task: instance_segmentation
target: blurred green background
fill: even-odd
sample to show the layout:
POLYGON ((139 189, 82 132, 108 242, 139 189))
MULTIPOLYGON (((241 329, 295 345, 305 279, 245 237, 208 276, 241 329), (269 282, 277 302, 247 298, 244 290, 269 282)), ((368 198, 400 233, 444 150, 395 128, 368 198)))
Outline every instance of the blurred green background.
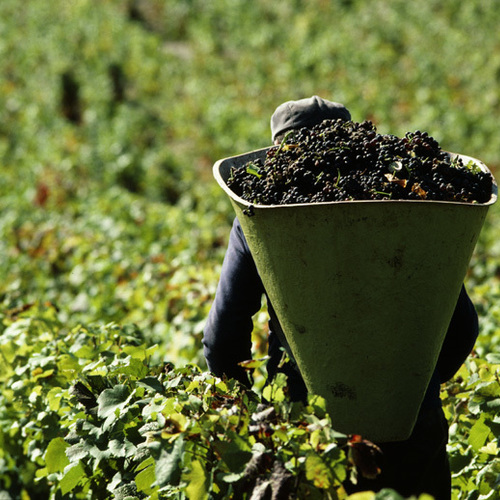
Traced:
MULTIPOLYGON (((43 477, 49 443, 64 447, 63 437, 80 410, 69 394, 69 385, 95 365, 128 363, 126 343, 145 342, 144 356, 155 349, 149 367, 169 361, 181 367, 190 362, 206 369, 201 348, 203 326, 213 299, 234 213, 228 199, 212 178, 212 165, 219 159, 270 145, 269 119, 275 108, 284 101, 317 95, 346 104, 355 121, 372 120, 379 132, 403 136, 407 131, 427 130, 445 149, 480 159, 495 172, 500 172, 500 142, 498 135, 500 112, 500 10, 495 0, 409 2, 401 0, 207 0, 0 0, 0 356, 1 413, 0 418, 0 488, 14 485, 23 494, 52 486, 43 477)), ((480 334, 473 357, 441 392, 450 427, 449 451, 453 476, 454 498, 494 499, 499 482, 498 435, 500 339, 500 204, 491 207, 465 281, 480 318, 480 334)), ((254 323, 254 355, 266 355, 266 313, 264 305, 254 323)), ((263 379, 260 365, 255 379, 257 390, 263 379)))
MULTIPOLYGON (((500 142, 498 138, 500 63, 500 12, 495 2, 436 0, 416 3, 399 0, 270 1, 220 0, 75 0, 25 1, 3 0, 0 5, 0 211, 0 315, 8 319, 27 304, 51 302, 68 325, 95 322, 137 323, 153 342, 161 343, 161 355, 178 362, 194 361, 203 365, 200 347, 203 323, 213 297, 233 213, 229 203, 212 178, 211 168, 215 160, 266 146, 270 143, 269 118, 280 102, 316 94, 346 104, 356 121, 371 119, 380 132, 399 135, 419 129, 429 132, 448 150, 476 157, 495 170, 499 164, 500 142)), ((473 261, 467 283, 483 319, 484 349, 497 349, 498 245, 496 239, 499 210, 493 207, 473 261)), ((256 325, 256 350, 265 331, 264 321, 256 325)))

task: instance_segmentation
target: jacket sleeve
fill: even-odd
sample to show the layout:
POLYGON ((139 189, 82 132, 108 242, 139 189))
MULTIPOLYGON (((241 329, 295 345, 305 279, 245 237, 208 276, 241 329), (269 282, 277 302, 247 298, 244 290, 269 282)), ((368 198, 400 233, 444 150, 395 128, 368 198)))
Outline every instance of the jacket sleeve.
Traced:
POLYGON ((451 379, 459 369, 473 349, 476 340, 478 335, 478 317, 474 306, 468 295, 464 286, 462 288, 439 356, 437 364, 437 370, 439 374, 441 383, 443 383, 451 379))
POLYGON ((203 344, 204 348, 204 354, 209 370, 217 376, 225 375, 230 378, 234 378, 249 386, 249 379, 244 369, 237 363, 251 359, 251 335, 253 328, 252 316, 260 310, 264 289, 238 220, 236 218, 230 233, 228 246, 221 270, 221 274, 214 301, 210 310, 204 330, 203 344))

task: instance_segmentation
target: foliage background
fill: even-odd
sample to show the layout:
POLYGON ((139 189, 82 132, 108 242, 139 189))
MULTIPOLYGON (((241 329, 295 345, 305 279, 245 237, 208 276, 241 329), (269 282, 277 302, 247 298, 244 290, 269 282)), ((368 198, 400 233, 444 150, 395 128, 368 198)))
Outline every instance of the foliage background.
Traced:
MULTIPOLYGON (((495 171, 499 165, 498 123, 500 107, 500 40, 497 35, 500 13, 495 1, 430 0, 426 2, 341 0, 283 1, 203 0, 52 0, 48 2, 3 0, 0 5, 0 260, 0 316, 4 331, 35 307, 49 307, 66 332, 83 325, 137 325, 147 345, 158 345, 150 363, 172 362, 179 367, 191 362, 205 369, 201 348, 202 327, 213 297, 233 215, 229 203, 211 178, 211 165, 218 159, 269 145, 269 116, 281 102, 315 94, 345 103, 355 120, 372 119, 380 132, 399 135, 418 129, 429 131, 446 149, 479 158, 495 171)), ((492 458, 498 449, 499 423, 491 403, 483 418, 462 405, 483 382, 489 388, 485 396, 481 385, 478 398, 499 399, 497 365, 500 361, 498 204, 490 212, 465 282, 480 314, 481 334, 474 354, 477 358, 443 394, 452 426, 451 444, 456 492, 462 498, 495 498, 491 492, 499 483, 499 463, 492 458)), ((264 355, 265 310, 259 314, 254 335, 256 357, 264 355)), ((12 383, 8 369, 3 375, 5 387, 12 383)))

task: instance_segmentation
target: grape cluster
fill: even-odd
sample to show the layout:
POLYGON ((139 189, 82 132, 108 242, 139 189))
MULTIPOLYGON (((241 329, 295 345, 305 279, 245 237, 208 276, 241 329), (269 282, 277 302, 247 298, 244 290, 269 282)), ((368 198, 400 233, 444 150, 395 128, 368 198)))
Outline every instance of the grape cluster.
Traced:
POLYGON ((377 133, 375 126, 370 121, 358 122, 340 120, 327 120, 311 128, 303 128, 286 135, 281 144, 268 149, 265 159, 249 162, 241 168, 232 167, 227 185, 235 194, 253 204, 270 205, 358 200, 434 200, 470 203, 484 203, 491 200, 493 177, 472 162, 465 165, 460 157, 453 158, 441 149, 437 141, 425 132, 409 132, 402 138, 377 133))

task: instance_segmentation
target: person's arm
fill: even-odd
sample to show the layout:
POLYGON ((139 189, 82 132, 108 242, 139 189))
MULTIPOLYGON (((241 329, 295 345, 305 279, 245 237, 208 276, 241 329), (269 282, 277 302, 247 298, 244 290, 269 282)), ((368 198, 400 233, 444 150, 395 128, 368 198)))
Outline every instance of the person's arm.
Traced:
POLYGON ((478 335, 478 319, 476 310, 466 291, 463 285, 445 338, 437 364, 437 368, 440 378, 441 384, 451 379, 459 369, 473 349, 476 340, 478 335))
POLYGON ((259 311, 264 290, 263 286, 250 253, 239 222, 235 219, 229 238, 229 243, 222 267, 220 279, 216 292, 215 299, 210 311, 204 330, 203 344, 205 357, 209 370, 217 376, 225 375, 230 378, 234 378, 247 385, 250 383, 245 371, 238 363, 251 358, 251 335, 253 328, 252 316, 259 311))

